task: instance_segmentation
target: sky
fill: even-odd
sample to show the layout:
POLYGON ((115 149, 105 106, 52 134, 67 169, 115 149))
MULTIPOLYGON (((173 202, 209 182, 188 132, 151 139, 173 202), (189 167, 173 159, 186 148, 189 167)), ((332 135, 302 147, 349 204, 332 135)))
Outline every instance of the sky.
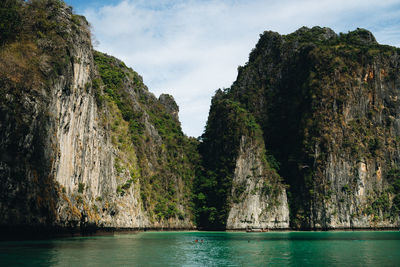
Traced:
POLYGON ((237 68, 247 63, 249 53, 255 46, 261 33, 267 30, 288 34, 303 26, 311 27, 316 26, 329 27, 338 33, 363 28, 370 30, 380 43, 400 47, 400 0, 251 0, 114 0, 110 1, 98 0, 65 0, 69 5, 73 6, 75 13, 85 15, 92 26, 92 31, 96 41, 95 49, 114 56, 122 60, 140 74, 151 92, 158 96, 162 93, 172 94, 180 108, 179 116, 185 135, 197 137, 203 133, 212 97, 217 89, 230 87, 237 77, 237 68))

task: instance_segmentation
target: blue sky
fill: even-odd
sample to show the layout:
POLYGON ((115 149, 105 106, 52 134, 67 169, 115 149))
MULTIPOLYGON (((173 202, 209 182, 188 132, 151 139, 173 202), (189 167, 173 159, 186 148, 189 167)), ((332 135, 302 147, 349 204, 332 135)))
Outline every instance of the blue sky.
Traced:
POLYGON ((216 89, 229 87, 236 78, 238 66, 246 63, 250 52, 258 40, 260 34, 266 30, 272 30, 286 35, 301 27, 326 26, 337 32, 347 32, 358 27, 370 30, 380 43, 400 47, 400 0, 273 0, 176 0, 172 1, 160 0, 134 0, 90 1, 65 0, 73 6, 76 13, 85 15, 92 26, 94 35, 98 43, 95 48, 119 58, 142 75, 145 83, 156 96, 162 93, 172 94, 180 107, 180 118, 184 132, 188 135, 197 137, 202 134, 208 114, 211 98, 216 89))
POLYGON ((77 12, 81 14, 87 9, 90 8, 99 8, 106 5, 117 4, 122 1, 120 0, 64 0, 65 2, 74 8, 75 12, 77 12))

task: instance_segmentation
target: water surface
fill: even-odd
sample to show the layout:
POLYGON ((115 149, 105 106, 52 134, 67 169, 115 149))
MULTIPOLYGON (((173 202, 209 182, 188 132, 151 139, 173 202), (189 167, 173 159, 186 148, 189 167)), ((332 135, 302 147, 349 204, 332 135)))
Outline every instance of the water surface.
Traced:
POLYGON ((112 236, 78 237, 37 241, 0 242, 0 266, 151 266, 289 266, 400 266, 400 232, 285 232, 251 233, 201 232, 146 232, 135 234, 120 234, 112 236))

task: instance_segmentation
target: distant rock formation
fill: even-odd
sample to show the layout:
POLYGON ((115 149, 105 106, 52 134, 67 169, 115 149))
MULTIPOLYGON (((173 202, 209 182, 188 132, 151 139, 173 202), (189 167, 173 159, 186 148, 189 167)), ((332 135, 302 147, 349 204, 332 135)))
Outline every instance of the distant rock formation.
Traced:
POLYGON ((238 68, 238 77, 229 89, 217 91, 213 98, 205 133, 197 139, 183 135, 178 116, 179 108, 171 94, 163 94, 157 99, 147 88, 138 74, 117 58, 92 50, 88 21, 84 17, 73 14, 71 9, 60 0, 30 1, 5 1, 4 8, 9 16, 0 16, 3 33, 0 40, 0 228, 3 232, 21 229, 58 229, 70 231, 103 228, 146 229, 181 229, 244 230, 248 228, 289 229, 390 228, 399 227, 400 191, 400 49, 378 44, 370 31, 360 29, 344 34, 337 34, 327 27, 302 28, 292 34, 284 35, 269 31, 262 34, 246 65, 238 68))
MULTIPOLYGON (((272 175, 262 175, 261 166, 268 166, 277 171, 283 183, 288 185, 287 193, 290 212, 290 227, 297 229, 317 229, 398 227, 400 206, 400 110, 398 105, 400 82, 400 49, 378 44, 370 32, 363 29, 338 35, 328 28, 315 27, 311 29, 304 27, 291 34, 283 35, 273 32, 264 32, 245 66, 239 67, 237 79, 230 88, 217 92, 213 100, 205 133, 202 137, 201 151, 206 167, 217 173, 214 177, 199 183, 203 185, 209 183, 219 185, 215 192, 225 192, 213 201, 213 194, 205 196, 206 202, 198 201, 204 209, 204 217, 215 218, 214 207, 225 198, 222 219, 228 218, 226 228, 242 228, 246 225, 260 227, 275 227, 272 222, 277 221, 277 227, 285 227, 286 209, 286 198, 279 193, 278 201, 267 204, 271 193, 266 193, 263 200, 253 188, 262 181, 272 181, 272 175), (223 146, 229 146, 229 150, 220 155, 223 146), (266 163, 254 163, 264 157, 266 163), (274 211, 266 215, 265 210, 271 210, 271 203, 274 211), (247 114, 247 119, 241 119, 239 114, 247 114), (252 175, 249 168, 257 175, 252 175)), ((203 225, 209 225, 210 219, 203 219, 203 225)))
POLYGON ((174 97, 168 94, 161 94, 159 97, 159 101, 164 105, 167 112, 171 114, 171 115, 175 120, 179 121, 179 115, 178 117, 179 112, 179 108, 175 101, 174 97))
POLYGON ((140 76, 122 62, 92 49, 89 27, 85 18, 72 13, 70 8, 58 0, 26 2, 20 1, 13 7, 26 26, 13 38, 8 38, 0 48, 0 140, 0 224, 4 227, 59 227, 67 229, 82 229, 86 227, 190 229, 194 228, 191 199, 191 185, 194 178, 194 164, 197 141, 186 137, 182 132, 178 118, 178 107, 171 96, 164 95, 158 100, 144 85, 140 76))

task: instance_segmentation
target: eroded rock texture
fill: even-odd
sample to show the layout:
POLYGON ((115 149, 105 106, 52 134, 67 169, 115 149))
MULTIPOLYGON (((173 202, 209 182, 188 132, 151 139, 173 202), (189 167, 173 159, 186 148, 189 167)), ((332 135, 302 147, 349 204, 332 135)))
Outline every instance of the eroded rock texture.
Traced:
POLYGON ((1 96, 0 111, 0 221, 1 225, 58 227, 76 229, 90 226, 120 228, 193 228, 191 192, 197 141, 186 137, 181 130, 177 114, 179 109, 172 97, 165 95, 158 99, 148 91, 140 76, 121 61, 93 50, 88 23, 83 17, 76 15, 62 1, 51 0, 47 1, 18 2, 14 7, 25 25, 16 38, 7 41, 1 46, 0 79, 1 96))
MULTIPOLYGON (((259 128, 266 150, 260 153, 261 141, 256 148, 254 142, 248 141, 230 147, 234 152, 229 161, 220 163, 226 167, 224 173, 217 173, 217 181, 226 181, 228 190, 234 197, 238 183, 241 192, 250 192, 257 182, 246 168, 254 165, 254 159, 263 152, 270 167, 276 170, 288 187, 287 192, 290 211, 290 227, 308 229, 396 227, 399 223, 399 176, 399 107, 398 102, 400 85, 399 81, 400 53, 398 48, 378 44, 371 33, 362 29, 337 36, 331 29, 316 27, 309 29, 304 27, 291 34, 282 36, 274 32, 264 32, 245 66, 239 67, 237 79, 230 88, 217 91, 213 101, 204 138, 209 148, 217 147, 221 142, 227 143, 233 137, 227 132, 211 130, 216 127, 259 128), (245 113, 255 119, 238 121, 239 113, 245 113), (223 107, 228 104, 237 107, 238 112, 228 111, 223 107), (248 166, 243 169, 244 155, 248 166)), ((229 214, 228 224, 242 227, 246 225, 264 227, 267 221, 284 221, 285 216, 277 216, 273 213, 262 223, 252 211, 264 209, 266 201, 260 201, 256 194, 243 194, 235 204, 226 193, 227 204, 226 209, 229 214)), ((276 210, 282 210, 281 215, 285 214, 285 206, 276 205, 276 210)), ((257 163, 253 170, 260 173, 257 163)), ((284 204, 284 197, 280 197, 281 201, 274 202, 284 204)), ((204 148, 203 155, 209 156, 204 148)), ((244 137, 240 140, 249 140, 244 137)))
POLYGON ((9 15, 0 17, 4 33, 0 37, 0 225, 1 229, 36 227, 40 228, 87 229, 91 227, 130 228, 187 229, 196 227, 214 230, 256 228, 283 229, 382 228, 399 226, 400 196, 400 52, 398 48, 378 44, 371 33, 362 29, 338 35, 328 28, 302 28, 288 36, 264 31, 245 66, 239 67, 237 79, 230 88, 217 91, 213 99, 205 132, 198 140, 186 137, 182 132, 178 118, 179 109, 172 96, 163 94, 157 99, 147 88, 138 74, 116 58, 93 50, 88 23, 85 18, 74 14, 61 0, 27 1, 14 0, 2 4, 9 15))

